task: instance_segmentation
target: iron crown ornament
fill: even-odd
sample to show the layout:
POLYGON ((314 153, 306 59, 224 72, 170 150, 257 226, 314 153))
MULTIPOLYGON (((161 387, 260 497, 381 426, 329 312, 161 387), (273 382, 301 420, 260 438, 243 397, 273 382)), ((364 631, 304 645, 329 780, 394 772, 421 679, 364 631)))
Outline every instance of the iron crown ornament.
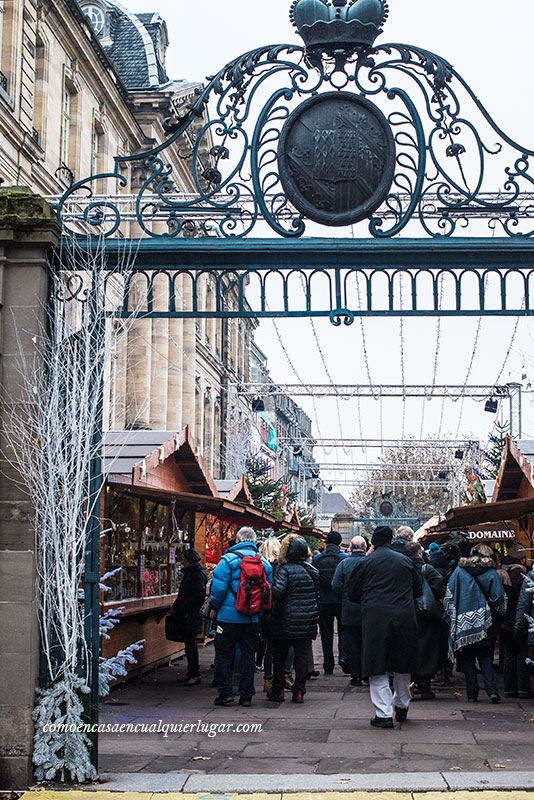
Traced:
POLYGON ((376 44, 389 11, 385 0, 295 0, 290 15, 305 44, 279 44, 260 47, 238 56, 205 82, 189 105, 163 120, 168 139, 141 153, 114 156, 114 170, 73 181, 58 203, 57 214, 65 232, 74 235, 130 236, 131 224, 141 227, 141 235, 157 238, 217 236, 231 238, 270 234, 296 239, 305 235, 320 235, 333 226, 359 225, 350 235, 388 238, 400 235, 446 238, 459 234, 483 237, 498 230, 511 237, 534 237, 534 150, 517 143, 500 128, 465 80, 446 59, 423 48, 400 43, 376 44), (187 194, 179 189, 184 165, 192 182, 187 194), (99 196, 97 186, 110 185, 110 195, 99 196))
POLYGON ((380 34, 389 12, 386 0, 312 0, 294 0, 290 10, 290 19, 305 43, 307 54, 311 63, 319 65, 322 54, 347 58, 357 51, 367 50, 372 47, 376 39, 380 34))

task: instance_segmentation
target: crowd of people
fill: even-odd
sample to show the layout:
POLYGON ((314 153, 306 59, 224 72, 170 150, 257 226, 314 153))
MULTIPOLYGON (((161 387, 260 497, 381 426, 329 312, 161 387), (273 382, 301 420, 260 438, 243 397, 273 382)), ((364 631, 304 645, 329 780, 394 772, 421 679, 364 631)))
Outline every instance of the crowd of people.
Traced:
MULTIPOLYGON (((411 700, 435 700, 433 685, 448 686, 454 671, 464 674, 468 702, 478 702, 480 673, 490 702, 502 702, 494 679, 496 651, 503 674, 505 697, 531 698, 530 671, 534 653, 534 570, 527 572, 525 548, 512 542, 501 555, 487 544, 432 543, 426 551, 414 538, 413 529, 403 526, 396 530, 383 526, 376 528, 370 543, 360 535, 352 539, 348 553, 341 550, 342 536, 334 530, 328 534, 324 550, 313 555, 305 539, 293 533, 280 540, 272 536, 258 545, 254 529, 243 527, 214 570, 209 593, 215 651, 213 686, 217 689, 214 705, 227 706, 234 703, 234 682, 238 679, 239 705, 250 706, 255 694, 255 672, 262 668, 267 702, 282 703, 289 691, 294 704, 304 702, 307 682, 321 674, 315 668, 312 644, 320 632, 324 676, 335 673, 335 628, 338 635, 337 662, 353 686, 368 685, 375 713, 370 725, 386 729, 406 720, 411 700)), ((196 551, 190 551, 182 585, 172 612, 187 633, 186 646, 187 674, 182 683, 197 686, 201 681, 195 638, 202 624, 201 607, 205 600, 207 576, 196 551)))

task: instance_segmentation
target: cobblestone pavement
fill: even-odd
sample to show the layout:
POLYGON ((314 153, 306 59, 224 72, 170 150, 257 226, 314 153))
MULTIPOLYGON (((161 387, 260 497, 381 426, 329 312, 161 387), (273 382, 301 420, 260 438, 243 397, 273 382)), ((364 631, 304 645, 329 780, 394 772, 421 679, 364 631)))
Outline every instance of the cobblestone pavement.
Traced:
POLYGON ((534 701, 507 700, 495 707, 481 690, 479 704, 467 704, 462 675, 454 676, 454 686, 445 690, 436 689, 437 700, 412 702, 408 721, 392 730, 375 730, 368 725, 372 714, 368 688, 351 688, 349 680, 337 666, 333 676, 321 676, 310 681, 304 705, 296 705, 288 701, 280 705, 267 702, 263 691, 263 676, 257 672, 256 693, 252 708, 213 706, 216 691, 211 687, 213 650, 210 646, 201 651, 202 686, 185 688, 175 682, 185 669, 184 661, 157 671, 112 692, 101 707, 101 722, 110 723, 190 723, 261 724, 261 731, 221 733, 211 737, 196 730, 179 733, 104 733, 100 735, 100 769, 102 773, 181 773, 187 775, 310 775, 325 776, 382 773, 396 774, 419 773, 492 773, 492 788, 500 773, 534 770, 534 701))

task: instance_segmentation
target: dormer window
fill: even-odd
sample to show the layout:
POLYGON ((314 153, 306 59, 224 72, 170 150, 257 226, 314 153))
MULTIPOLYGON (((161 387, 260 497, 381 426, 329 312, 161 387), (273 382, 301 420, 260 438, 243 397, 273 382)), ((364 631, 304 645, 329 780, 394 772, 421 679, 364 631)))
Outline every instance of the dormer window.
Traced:
POLYGON ((82 8, 83 13, 87 16, 92 26, 94 31, 97 35, 103 31, 104 25, 104 16, 102 10, 98 7, 94 5, 89 5, 82 8))

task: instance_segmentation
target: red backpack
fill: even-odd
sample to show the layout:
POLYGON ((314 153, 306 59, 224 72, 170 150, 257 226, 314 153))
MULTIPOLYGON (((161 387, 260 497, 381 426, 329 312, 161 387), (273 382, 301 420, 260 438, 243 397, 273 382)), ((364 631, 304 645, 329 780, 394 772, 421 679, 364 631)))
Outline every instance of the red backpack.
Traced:
POLYGON ((236 609, 239 614, 251 616, 271 609, 272 601, 272 589, 266 577, 264 565, 260 556, 245 556, 241 558, 238 590, 236 596, 236 609))

